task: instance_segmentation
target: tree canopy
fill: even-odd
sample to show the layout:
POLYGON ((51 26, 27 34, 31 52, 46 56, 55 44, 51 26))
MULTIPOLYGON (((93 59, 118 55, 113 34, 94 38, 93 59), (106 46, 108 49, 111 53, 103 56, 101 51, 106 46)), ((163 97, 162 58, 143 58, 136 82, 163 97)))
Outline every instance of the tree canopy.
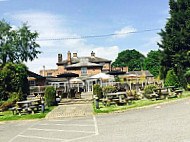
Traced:
POLYGON ((142 67, 145 56, 136 50, 134 49, 132 50, 126 50, 119 53, 117 58, 112 64, 113 67, 123 67, 128 66, 128 67, 130 71, 135 70, 141 70, 141 66, 142 67))
POLYGON ((181 86, 185 88, 187 84, 186 79, 184 75, 187 70, 188 67, 190 67, 190 63, 189 61, 190 59, 188 54, 190 50, 190 1, 188 0, 170 0, 169 2, 170 10, 169 12, 171 16, 168 20, 163 31, 163 28, 159 34, 162 38, 161 43, 157 43, 161 49, 161 59, 160 78, 165 79, 168 71, 173 69, 177 76, 179 80, 181 86))
POLYGON ((144 63, 145 69, 150 71, 150 73, 152 73, 155 77, 159 75, 160 65, 160 53, 159 49, 158 51, 154 51, 152 49, 147 55, 146 59, 145 57, 145 61, 144 63))
POLYGON ((1 75, 0 78, 0 100, 7 100, 11 93, 16 92, 18 93, 19 91, 26 95, 27 94, 29 93, 29 86, 27 76, 28 76, 27 71, 28 70, 26 66, 23 64, 18 63, 20 64, 7 63, 3 68, 0 75, 1 75))
POLYGON ((171 71, 170 69, 167 73, 166 78, 164 84, 164 86, 172 86, 179 87, 179 82, 177 77, 173 69, 171 71))
POLYGON ((38 37, 38 33, 36 32, 32 32, 27 25, 28 24, 23 24, 21 28, 18 28, 18 30, 14 30, 5 20, 1 20, 0 23, 0 62, 1 62, 3 66, 8 62, 17 63, 30 60, 31 61, 35 59, 40 52, 40 51, 37 50, 38 47, 40 47, 36 42, 36 38, 38 37))

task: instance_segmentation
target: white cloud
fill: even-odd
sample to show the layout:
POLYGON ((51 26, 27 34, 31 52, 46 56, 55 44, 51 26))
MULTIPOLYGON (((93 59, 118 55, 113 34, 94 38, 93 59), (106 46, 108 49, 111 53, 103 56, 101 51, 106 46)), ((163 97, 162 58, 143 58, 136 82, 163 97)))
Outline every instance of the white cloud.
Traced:
POLYGON ((26 65, 30 68, 28 69, 34 72, 39 74, 39 71, 42 70, 44 65, 45 65, 45 68, 48 69, 56 69, 57 58, 53 57, 42 57, 44 56, 40 57, 31 62, 27 62, 26 65))
POLYGON ((7 0, 0 0, 0 2, 9 1, 7 0))
MULTIPOLYGON (((39 74, 39 70, 42 69, 43 65, 45 65, 47 69, 51 69, 56 68, 57 56, 58 53, 63 53, 63 59, 66 59, 67 51, 76 52, 78 53, 78 56, 90 56, 91 51, 94 51, 96 54, 96 56, 113 60, 116 58, 119 51, 119 47, 117 46, 105 47, 101 47, 94 45, 88 44, 86 43, 86 39, 80 39, 76 40, 57 40, 41 41, 37 42, 41 45, 40 51, 41 49, 43 53, 40 55, 38 59, 37 59, 32 62, 28 62, 27 65, 29 69, 39 74)), ((39 32, 39 38, 42 39, 62 38, 65 37, 80 37, 80 35, 68 31, 69 27, 63 26, 69 21, 66 21, 65 17, 59 15, 55 15, 50 13, 40 12, 21 12, 23 13, 18 13, 10 16, 14 18, 14 20, 16 20, 22 22, 28 22, 28 25, 30 25, 32 30, 35 30, 39 32)))
POLYGON ((145 57, 148 53, 149 51, 150 53, 150 49, 155 50, 159 49, 158 48, 157 42, 158 43, 162 42, 161 41, 161 37, 157 35, 157 36, 147 39, 146 38, 147 43, 141 46, 141 53, 145 55, 145 57))
POLYGON ((120 38, 124 38, 133 32, 136 32, 137 30, 131 26, 127 26, 121 29, 121 30, 113 32, 116 34, 117 34, 119 35, 115 35, 114 38, 117 38, 115 37, 120 38))

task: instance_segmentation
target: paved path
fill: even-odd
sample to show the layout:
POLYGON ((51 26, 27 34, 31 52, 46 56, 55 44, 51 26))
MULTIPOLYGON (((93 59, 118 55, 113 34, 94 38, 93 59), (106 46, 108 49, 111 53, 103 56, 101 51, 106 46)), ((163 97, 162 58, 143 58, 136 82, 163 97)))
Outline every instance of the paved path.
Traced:
POLYGON ((100 116, 91 116, 84 118, 61 118, 53 120, 24 121, 10 122, 6 122, 6 124, 0 124, 0 141, 5 142, 67 142, 71 141, 76 142, 118 142, 116 141, 123 142, 190 142, 190 98, 183 101, 170 104, 155 106, 151 108, 147 108, 142 110, 131 111, 124 113, 108 115, 100 116))
POLYGON ((75 104, 65 105, 61 105, 57 107, 45 117, 48 119, 62 118, 73 117, 82 117, 91 116, 93 115, 93 111, 92 104, 90 103, 86 104, 75 104))

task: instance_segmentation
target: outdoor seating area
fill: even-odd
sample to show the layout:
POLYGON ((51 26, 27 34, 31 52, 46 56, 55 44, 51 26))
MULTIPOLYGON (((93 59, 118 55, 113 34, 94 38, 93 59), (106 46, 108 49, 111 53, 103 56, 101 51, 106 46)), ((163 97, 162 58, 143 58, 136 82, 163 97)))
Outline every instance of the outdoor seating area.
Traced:
MULTIPOLYGON (((133 87, 137 89, 133 90, 128 89, 120 91, 120 87, 118 87, 118 84, 114 86, 110 85, 111 86, 106 86, 101 88, 101 86, 96 84, 94 87, 94 95, 96 95, 95 99, 98 99, 98 95, 99 97, 99 101, 104 107, 108 107, 108 108, 113 105, 116 106, 129 106, 135 102, 142 100, 148 100, 153 101, 162 100, 166 100, 170 98, 176 98, 181 96, 183 92, 183 90, 180 90, 174 86, 160 87, 157 85, 151 84, 147 85, 142 88, 142 87, 133 87)), ((97 109, 99 108, 97 105, 97 109)))
POLYGON ((44 105, 45 104, 41 103, 41 99, 36 99, 32 100, 28 100, 16 102, 16 103, 15 107, 10 108, 11 112, 12 110, 13 115, 17 115, 17 114, 21 116, 23 112, 34 114, 35 112, 39 112, 40 109, 42 113, 43 111, 44 113, 44 105))
POLYGON ((117 92, 115 93, 111 93, 105 94, 104 98, 102 99, 102 103, 105 105, 109 105, 113 104, 117 105, 122 104, 126 104, 126 106, 129 102, 130 101, 135 98, 131 96, 127 96, 127 93, 125 92, 117 92))
POLYGON ((167 87, 155 89, 153 89, 152 99, 160 98, 163 99, 168 99, 169 96, 173 96, 178 97, 181 95, 182 95, 182 93, 183 91, 178 89, 177 90, 175 86, 169 86, 167 87))

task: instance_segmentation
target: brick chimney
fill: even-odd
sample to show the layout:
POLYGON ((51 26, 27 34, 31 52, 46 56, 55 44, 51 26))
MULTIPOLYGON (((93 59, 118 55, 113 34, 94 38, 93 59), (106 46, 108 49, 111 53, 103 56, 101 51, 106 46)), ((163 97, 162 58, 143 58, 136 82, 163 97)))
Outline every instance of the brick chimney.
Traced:
POLYGON ((77 53, 73 53, 73 57, 77 57, 77 53))
POLYGON ((67 64, 70 65, 71 65, 71 53, 72 52, 68 51, 67 56, 67 60, 68 60, 67 64))
POLYGON ((123 71, 128 73, 128 67, 123 67, 123 71))
POLYGON ((92 50, 91 54, 91 58, 95 58, 95 54, 92 50))
POLYGON ((62 54, 58 54, 58 63, 62 62, 62 54))

